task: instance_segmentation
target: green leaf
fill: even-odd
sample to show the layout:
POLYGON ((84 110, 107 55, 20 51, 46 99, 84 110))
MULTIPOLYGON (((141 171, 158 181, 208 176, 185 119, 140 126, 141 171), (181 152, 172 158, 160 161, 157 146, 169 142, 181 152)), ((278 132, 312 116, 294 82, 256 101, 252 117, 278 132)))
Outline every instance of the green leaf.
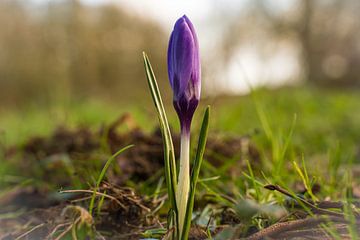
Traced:
POLYGON ((164 143, 164 148, 165 176, 168 192, 169 198, 171 202, 172 208, 175 212, 176 217, 174 218, 177 224, 177 208, 175 195, 176 191, 177 183, 177 175, 173 144, 170 129, 161 97, 160 93, 154 73, 147 55, 143 51, 143 56, 145 69, 148 83, 152 97, 154 103, 157 111, 161 130, 164 143))
POLYGON ((141 234, 147 239, 153 239, 157 238, 155 239, 161 238, 166 234, 168 230, 164 228, 159 228, 155 229, 151 229, 147 230, 141 234))
POLYGON ((190 230, 192 213, 193 212, 194 202, 196 187, 201 166, 205 149, 207 139, 209 123, 210 110, 210 106, 208 106, 205 111, 203 119, 199 137, 197 150, 193 168, 192 170, 190 182, 190 189, 185 218, 183 232, 182 230, 181 238, 185 240, 188 239, 188 235, 190 230))

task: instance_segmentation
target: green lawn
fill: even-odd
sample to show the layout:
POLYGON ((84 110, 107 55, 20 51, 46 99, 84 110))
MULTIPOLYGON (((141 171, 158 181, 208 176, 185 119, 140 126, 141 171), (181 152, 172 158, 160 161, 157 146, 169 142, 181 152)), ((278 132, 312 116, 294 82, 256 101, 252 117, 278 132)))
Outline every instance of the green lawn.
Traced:
MULTIPOLYGON (((227 159, 224 167, 216 168, 205 161, 201 173, 202 179, 209 179, 200 183, 197 198, 210 194, 225 205, 230 204, 221 195, 226 188, 226 193, 238 202, 245 198, 254 200, 259 203, 268 203, 274 201, 281 203, 288 198, 262 188, 266 184, 277 184, 292 192, 297 184, 302 183, 309 189, 316 183, 322 189, 315 194, 308 190, 307 196, 313 200, 329 198, 333 200, 345 199, 352 186, 359 186, 359 178, 355 176, 354 169, 360 165, 359 149, 360 145, 360 97, 358 92, 349 90, 322 90, 310 88, 284 88, 277 90, 258 89, 250 95, 235 97, 229 96, 203 99, 193 122, 194 137, 196 137, 205 105, 210 104, 212 108, 210 128, 209 134, 213 136, 251 136, 251 141, 260 153, 260 162, 251 162, 251 159, 244 159, 245 163, 235 176, 227 174, 230 168, 237 168, 231 159, 227 159)), ((149 95, 143 103, 117 104, 98 101, 79 102, 40 108, 33 106, 26 109, 0 112, 0 124, 1 140, 4 146, 20 145, 30 137, 35 135, 48 136, 59 124, 74 128, 78 126, 88 126, 97 130, 102 124, 110 123, 126 112, 131 114, 136 124, 147 132, 152 131, 157 125, 157 117, 149 95)), ((0 164, 0 180, 8 174, 21 176, 21 172, 16 172, 16 167, 1 159, 0 164)), ((178 131, 178 122, 174 111, 169 103, 167 111, 174 132, 178 131)), ((256 219, 254 224, 261 228, 268 224, 256 219)), ((99 169, 95 176, 100 172, 99 164, 94 164, 93 169, 99 169)), ((73 187, 80 187, 78 179, 73 187)))

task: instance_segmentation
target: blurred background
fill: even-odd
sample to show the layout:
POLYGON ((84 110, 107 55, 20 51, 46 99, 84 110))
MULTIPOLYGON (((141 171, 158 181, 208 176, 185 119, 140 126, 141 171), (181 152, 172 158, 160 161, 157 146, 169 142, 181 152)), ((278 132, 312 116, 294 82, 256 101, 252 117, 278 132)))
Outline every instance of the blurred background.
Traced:
MULTIPOLYGON (((359 18, 360 2, 356 0, 285 0, 281 1, 259 0, 207 0, 174 2, 162 0, 153 1, 147 0, 130 1, 112 0, 0 0, 0 118, 11 119, 6 122, 0 120, 2 131, 15 121, 10 117, 13 111, 25 112, 29 109, 56 109, 49 118, 66 118, 66 111, 77 103, 102 102, 126 109, 131 104, 149 104, 150 100, 146 83, 142 60, 142 50, 147 52, 154 67, 162 92, 166 99, 170 100, 171 92, 167 82, 166 57, 168 39, 176 19, 185 14, 192 20, 197 30, 200 41, 203 71, 203 96, 210 98, 221 95, 247 94, 251 87, 275 88, 292 85, 308 85, 318 88, 352 89, 360 87, 360 23, 359 18)), ((19 124, 12 126, 16 129, 20 129, 27 119, 22 118, 19 124)), ((103 105, 97 105, 100 110, 103 105)))
MULTIPOLYGON (((162 168, 163 158, 158 119, 147 84, 142 57, 143 50, 147 53, 156 74, 174 139, 175 153, 179 148, 179 123, 172 105, 172 94, 167 75, 167 50, 169 38, 176 20, 186 13, 194 24, 199 38, 202 68, 202 99, 192 122, 191 147, 195 148, 205 104, 211 105, 210 131, 199 186, 199 219, 209 233, 213 220, 224 226, 222 221, 217 221, 217 214, 242 227, 233 229, 237 232, 247 229, 252 230, 280 219, 264 217, 273 210, 246 202, 245 215, 240 204, 224 216, 214 204, 219 203, 225 211, 232 200, 252 199, 259 203, 293 203, 259 187, 266 183, 274 183, 303 196, 335 201, 346 200, 353 204, 352 196, 360 199, 360 0, 93 0, 0 0, 0 239, 16 239, 2 235, 31 239, 32 230, 46 233, 47 237, 37 237, 33 239, 60 238, 59 227, 73 231, 68 218, 61 222, 69 205, 61 204, 53 214, 55 221, 49 220, 50 212, 26 212, 25 208, 45 207, 72 199, 72 195, 56 194, 61 189, 87 189, 96 184, 101 169, 114 161, 106 174, 107 182, 133 189, 161 204, 150 214, 146 211, 146 225, 131 222, 123 213, 124 209, 133 218, 141 210, 140 200, 130 200, 128 193, 105 188, 101 199, 96 205, 96 228, 102 224, 105 230, 123 231, 121 226, 136 226, 136 232, 143 231, 137 226, 148 226, 161 207, 164 218, 169 211, 162 207, 162 168), (106 203, 105 193, 126 202, 126 207, 102 212, 106 205, 112 208, 114 202, 106 203), (128 143, 136 146, 118 157, 108 158, 128 143), (249 221, 252 211, 261 209, 261 213, 249 221)), ((130 237, 127 229, 119 239, 130 237)))

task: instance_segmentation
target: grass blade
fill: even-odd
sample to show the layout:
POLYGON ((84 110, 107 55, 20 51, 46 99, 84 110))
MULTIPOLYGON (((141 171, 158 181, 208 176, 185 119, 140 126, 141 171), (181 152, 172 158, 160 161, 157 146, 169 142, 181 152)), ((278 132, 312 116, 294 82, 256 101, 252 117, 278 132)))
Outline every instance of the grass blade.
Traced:
POLYGON ((129 145, 121 149, 110 157, 107 161, 100 174, 97 180, 93 195, 92 196, 89 207, 89 212, 91 216, 92 212, 93 209, 96 196, 96 193, 103 179, 104 178, 108 168, 109 168, 111 164, 116 158, 119 155, 123 152, 130 148, 134 146, 135 145, 129 145))
POLYGON ((170 130, 164 107, 162 102, 160 93, 153 70, 147 55, 143 51, 143 56, 145 69, 148 83, 153 100, 158 114, 160 126, 164 143, 164 151, 165 173, 165 177, 168 190, 169 199, 170 199, 172 207, 175 212, 176 217, 174 218, 177 224, 177 208, 175 196, 177 184, 177 175, 173 144, 170 130))
POLYGON ((184 227, 181 235, 184 240, 188 239, 188 235, 190 230, 192 213, 193 212, 194 202, 196 187, 201 166, 205 149, 207 139, 209 123, 210 110, 210 106, 208 106, 205 111, 205 113, 203 119, 199 137, 197 150, 195 159, 191 175, 190 184, 190 189, 185 218, 184 227))

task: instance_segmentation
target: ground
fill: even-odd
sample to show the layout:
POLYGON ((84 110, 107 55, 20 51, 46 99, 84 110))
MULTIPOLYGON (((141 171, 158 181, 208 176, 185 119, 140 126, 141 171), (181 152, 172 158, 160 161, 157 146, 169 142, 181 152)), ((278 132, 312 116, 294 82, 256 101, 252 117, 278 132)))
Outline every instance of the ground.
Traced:
MULTIPOLYGON (((261 89, 242 97, 220 97, 203 99, 194 120, 192 142, 196 142, 201 116, 205 105, 209 104, 212 108, 209 137, 196 197, 194 223, 191 233, 193 239, 215 238, 220 239, 247 237, 254 239, 272 238, 287 239, 306 236, 310 239, 355 239, 359 236, 360 160, 360 98, 356 90, 323 90, 303 87, 274 90, 261 89)), ((1 145, 0 178, 0 239, 64 239, 92 237, 100 239, 134 239, 166 236, 166 220, 168 205, 163 176, 162 141, 157 125, 157 118, 149 96, 145 104, 118 104, 98 101, 78 102, 40 108, 33 107, 17 110, 2 110, 0 119, 1 145), (103 167, 113 154, 130 143, 135 145, 115 157, 101 184, 96 187, 96 182, 103 167), (95 189, 96 194, 93 208, 91 200, 95 189)), ((167 108, 176 149, 178 146, 178 123, 170 104, 167 108)))

